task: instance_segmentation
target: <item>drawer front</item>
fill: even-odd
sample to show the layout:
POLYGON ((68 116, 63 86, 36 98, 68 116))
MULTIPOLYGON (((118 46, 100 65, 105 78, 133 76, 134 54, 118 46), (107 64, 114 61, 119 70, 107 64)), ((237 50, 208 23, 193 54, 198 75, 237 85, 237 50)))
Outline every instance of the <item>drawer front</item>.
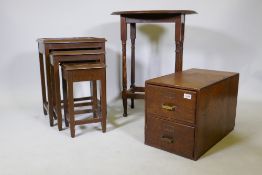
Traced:
POLYGON ((145 142, 146 144, 163 150, 183 156, 189 158, 193 159, 194 137, 194 127, 183 125, 176 123, 170 122, 160 119, 156 118, 156 116, 147 116, 146 120, 145 135, 145 142))
POLYGON ((157 114, 160 117, 164 119, 171 120, 178 120, 187 122, 195 124, 195 116, 196 96, 196 92, 192 91, 183 90, 172 88, 164 87, 153 85, 146 85, 146 112, 153 114, 157 114))

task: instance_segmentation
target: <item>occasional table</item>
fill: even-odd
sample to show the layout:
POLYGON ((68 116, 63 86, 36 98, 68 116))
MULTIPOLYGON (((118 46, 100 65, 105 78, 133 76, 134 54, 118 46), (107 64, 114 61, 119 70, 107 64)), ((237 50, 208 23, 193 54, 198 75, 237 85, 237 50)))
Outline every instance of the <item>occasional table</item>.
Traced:
POLYGON ((49 115, 50 126, 54 126, 54 116, 55 118, 53 107, 53 92, 51 80, 51 74, 50 53, 53 51, 57 51, 80 50, 99 50, 104 51, 105 49, 105 39, 103 38, 85 37, 76 37, 72 38, 41 38, 37 40, 38 44, 39 56, 40 69, 41 81, 42 92, 43 110, 45 115, 47 115, 47 111, 49 115), (46 95, 47 92, 47 97, 46 95))
POLYGON ((123 106, 124 110, 123 117, 127 116, 127 98, 131 98, 131 108, 134 108, 134 99, 144 99, 144 94, 140 93, 145 91, 145 87, 136 87, 135 82, 135 50, 136 28, 136 23, 175 23, 175 35, 176 51, 175 72, 182 72, 183 54, 183 43, 184 39, 185 19, 185 15, 190 14, 196 14, 196 12, 191 10, 151 10, 149 11, 121 11, 113 12, 112 15, 120 15, 121 30, 122 52, 122 92, 123 106), (127 29, 127 24, 130 24, 131 51, 131 82, 130 89, 127 89, 126 54, 127 29))

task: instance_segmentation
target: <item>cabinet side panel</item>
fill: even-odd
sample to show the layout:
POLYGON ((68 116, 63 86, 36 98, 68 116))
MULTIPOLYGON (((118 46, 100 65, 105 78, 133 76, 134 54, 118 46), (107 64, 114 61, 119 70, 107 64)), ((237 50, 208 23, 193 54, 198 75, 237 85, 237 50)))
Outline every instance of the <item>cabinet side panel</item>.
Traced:
POLYGON ((222 81, 212 85, 200 90, 197 99, 197 108, 196 120, 197 124, 196 129, 195 151, 194 155, 195 159, 199 158, 203 154, 210 148, 218 142, 223 138, 231 131, 234 129, 235 124, 236 110, 237 102, 238 86, 239 74, 228 78, 222 81))

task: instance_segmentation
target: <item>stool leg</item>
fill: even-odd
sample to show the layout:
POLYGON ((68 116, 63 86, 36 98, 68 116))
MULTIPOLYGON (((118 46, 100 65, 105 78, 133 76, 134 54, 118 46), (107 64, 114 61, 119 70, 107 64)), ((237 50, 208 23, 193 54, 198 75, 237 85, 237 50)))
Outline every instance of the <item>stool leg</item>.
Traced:
MULTIPOLYGON (((67 113, 68 115, 68 108, 67 93, 67 83, 65 79, 63 78, 62 79, 63 93, 64 108, 64 114, 65 126, 68 127, 69 125, 67 118, 68 119, 67 113)), ((63 77, 63 75, 61 76, 63 77)))
POLYGON ((106 76, 105 74, 102 78, 101 83, 101 91, 100 95, 101 93, 100 99, 101 97, 101 107, 102 123, 102 132, 106 132, 106 126, 107 112, 106 91, 106 76))
POLYGON ((56 111, 57 115, 58 130, 61 131, 62 129, 62 121, 61 106, 61 102, 60 87, 59 70, 59 64, 57 63, 55 63, 53 67, 54 71, 53 69, 54 81, 53 80, 54 87, 54 96, 55 102, 54 107, 56 111))
POLYGON ((70 127, 71 137, 74 138, 75 136, 75 126, 74 111, 74 104, 73 89, 73 82, 70 76, 69 79, 67 82, 67 90, 68 100, 67 98, 68 102, 68 111, 69 119, 70 127))
POLYGON ((91 88, 92 100, 93 117, 96 118, 97 118, 97 83, 95 79, 94 81, 90 81, 91 88))

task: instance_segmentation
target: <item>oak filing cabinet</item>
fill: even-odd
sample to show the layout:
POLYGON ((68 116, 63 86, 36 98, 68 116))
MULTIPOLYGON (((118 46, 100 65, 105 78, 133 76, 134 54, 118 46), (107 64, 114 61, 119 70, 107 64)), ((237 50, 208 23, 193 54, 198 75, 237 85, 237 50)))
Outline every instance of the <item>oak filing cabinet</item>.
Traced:
POLYGON ((234 129, 236 112, 239 75, 238 73, 217 71, 198 69, 191 69, 152 79, 146 81, 145 96, 145 112, 146 116, 145 123, 145 144, 183 156, 191 159, 196 160, 210 148, 234 129))

